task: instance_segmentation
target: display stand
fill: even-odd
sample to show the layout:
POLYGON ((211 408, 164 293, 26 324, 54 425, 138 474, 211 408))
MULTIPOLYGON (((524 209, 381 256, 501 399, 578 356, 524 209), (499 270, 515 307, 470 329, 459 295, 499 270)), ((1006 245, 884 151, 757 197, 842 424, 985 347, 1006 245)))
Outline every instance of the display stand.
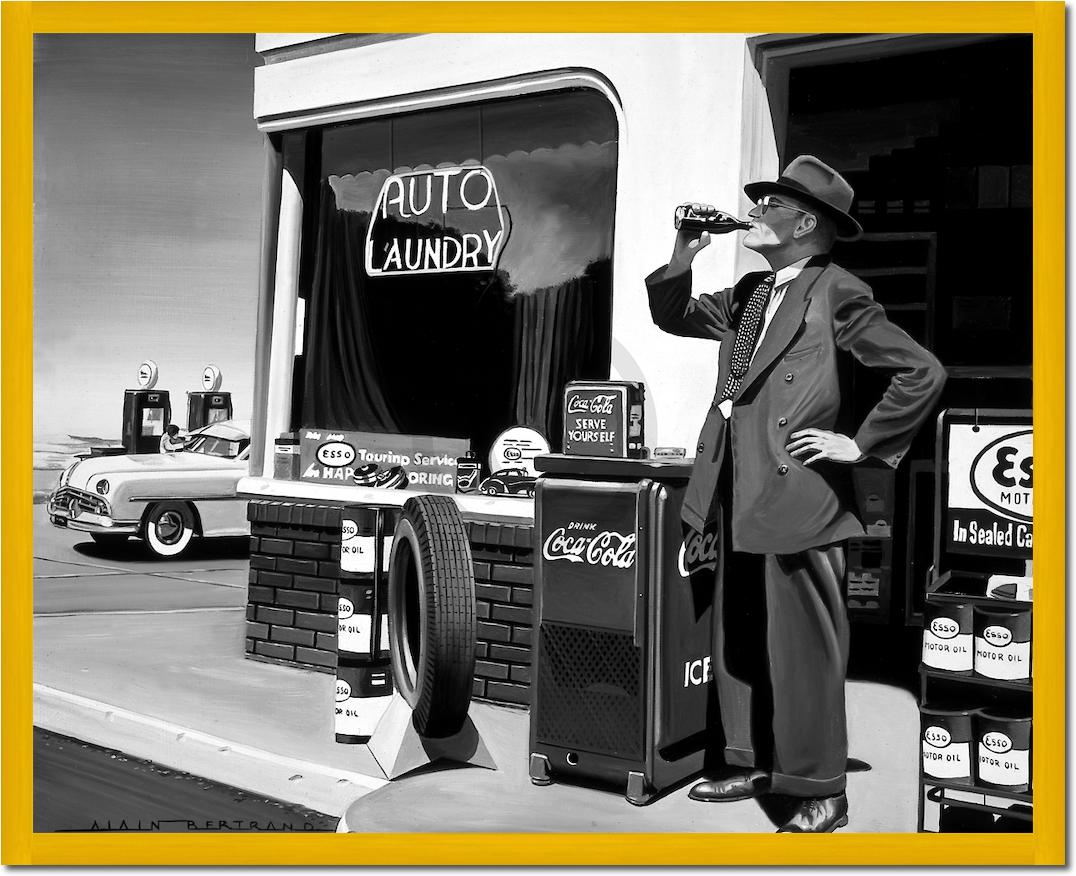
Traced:
MULTIPOLYGON (((998 573, 1031 580, 1030 463, 1027 468, 1027 500, 1011 511, 994 501, 984 480, 997 474, 1007 485, 1019 471, 1009 471, 1008 462, 1019 466, 1025 442, 1030 460, 1031 411, 964 409, 945 411, 939 419, 936 467, 940 474, 936 487, 934 566, 925 597, 927 606, 968 606, 1005 612, 1032 612, 1032 600, 988 595, 991 576, 998 573), (970 527, 975 530, 993 518, 999 521, 1000 544, 961 542, 961 535, 970 527), (952 436, 972 437, 971 450, 956 446, 952 436), (1004 544, 1005 536, 1013 534, 1012 544, 1004 544), (1006 443, 1005 436, 1022 436, 1006 443), (1016 453, 1004 449, 1011 445, 1016 453)), ((973 733, 970 742, 970 778, 951 781, 925 773, 921 760, 918 807, 918 830, 929 832, 925 824, 927 802, 938 807, 938 832, 1030 832, 1033 819, 1033 801, 1030 780, 1026 791, 1009 789, 981 780, 978 769, 978 733, 973 733)), ((1026 680, 988 677, 976 671, 956 672, 920 664, 920 706, 978 712, 984 709, 1022 711, 1031 716, 1033 687, 1030 675, 1026 680)), ((1006 492, 1009 503, 1014 500, 1013 491, 1006 492)))
POLYGON ((387 778, 391 780, 420 768, 439 761, 455 762, 497 770, 496 764, 469 715, 460 731, 448 737, 432 738, 420 735, 413 726, 411 706, 397 693, 390 703, 369 741, 368 748, 387 778))

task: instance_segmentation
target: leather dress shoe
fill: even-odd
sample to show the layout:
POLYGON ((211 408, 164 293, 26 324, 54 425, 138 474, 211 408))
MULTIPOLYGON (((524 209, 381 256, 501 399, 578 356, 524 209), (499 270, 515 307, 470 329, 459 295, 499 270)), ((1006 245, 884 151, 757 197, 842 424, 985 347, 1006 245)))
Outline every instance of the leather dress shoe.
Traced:
POLYGON ((777 832, 822 833, 832 832, 848 824, 848 806, 846 794, 842 793, 835 796, 823 798, 810 798, 803 801, 788 822, 777 832))
POLYGON ((692 787, 688 795, 690 799, 706 802, 724 802, 750 799, 766 793, 770 786, 770 774, 761 770, 752 770, 716 780, 701 782, 692 787))

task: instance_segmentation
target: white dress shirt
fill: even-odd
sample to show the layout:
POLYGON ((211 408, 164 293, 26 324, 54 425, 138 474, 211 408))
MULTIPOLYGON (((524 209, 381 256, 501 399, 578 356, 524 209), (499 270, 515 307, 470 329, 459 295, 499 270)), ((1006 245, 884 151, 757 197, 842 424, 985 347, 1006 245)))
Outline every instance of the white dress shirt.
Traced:
MULTIPOLYGON (((798 276, 804 268, 809 260, 808 256, 777 271, 775 277, 774 286, 768 301, 758 339, 751 357, 752 361, 760 346, 776 313, 784 299, 788 284, 798 276)), ((730 417, 733 404, 732 399, 723 399, 719 405, 719 409, 726 420, 730 417)))

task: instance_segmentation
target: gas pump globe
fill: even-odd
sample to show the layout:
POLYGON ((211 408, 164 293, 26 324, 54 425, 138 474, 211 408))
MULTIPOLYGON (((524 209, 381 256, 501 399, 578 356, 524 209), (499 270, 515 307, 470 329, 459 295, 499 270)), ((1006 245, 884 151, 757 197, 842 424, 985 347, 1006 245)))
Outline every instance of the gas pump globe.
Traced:
POLYGON ((231 418, 233 410, 230 392, 220 391, 222 376, 220 369, 212 364, 208 364, 202 372, 202 391, 188 392, 188 431, 196 429, 215 422, 231 418))
POLYGON ((160 439, 171 420, 170 398, 168 391, 155 389, 158 378, 158 366, 153 360, 145 360, 140 366, 138 372, 139 389, 125 389, 123 410, 122 437, 123 446, 129 454, 158 453, 160 439))

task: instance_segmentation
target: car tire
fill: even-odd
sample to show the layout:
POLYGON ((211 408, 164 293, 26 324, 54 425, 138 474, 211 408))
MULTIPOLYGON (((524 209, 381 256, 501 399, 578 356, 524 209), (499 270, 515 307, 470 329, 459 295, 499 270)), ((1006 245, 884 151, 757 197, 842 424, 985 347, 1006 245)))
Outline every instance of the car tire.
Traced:
POLYGON ((194 534, 194 516, 189 506, 183 503, 167 502, 152 506, 146 516, 144 526, 144 538, 151 551, 158 557, 167 558, 179 556, 188 546, 194 534))
POLYGON ((125 543, 128 539, 128 535, 124 534, 98 533, 91 533, 91 537, 95 543, 101 546, 110 548, 119 546, 125 543))
POLYGON ((415 496, 405 503, 395 530, 388 580, 389 635, 393 674, 397 690, 412 708, 414 728, 425 737, 440 738, 454 734, 464 727, 471 698, 475 664, 476 636, 475 582, 468 533, 454 501, 446 496, 415 496))
POLYGON ((485 494, 491 496, 495 496, 499 494, 496 488, 492 486, 488 486, 482 489, 482 491, 485 494))

